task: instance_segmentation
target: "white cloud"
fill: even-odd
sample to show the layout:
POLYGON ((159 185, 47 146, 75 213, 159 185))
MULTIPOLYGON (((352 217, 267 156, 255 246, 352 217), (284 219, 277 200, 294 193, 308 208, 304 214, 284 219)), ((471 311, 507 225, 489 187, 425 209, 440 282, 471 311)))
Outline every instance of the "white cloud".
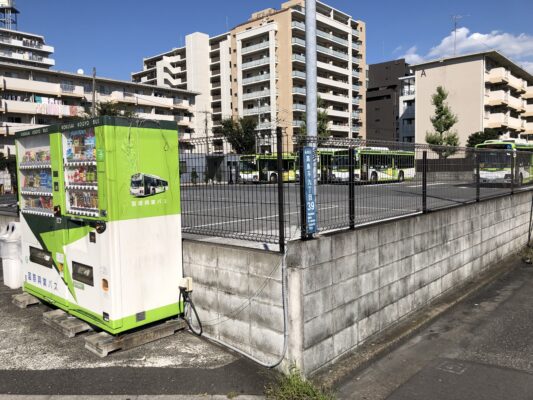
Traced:
MULTIPOLYGON (((457 55, 492 50, 498 50, 503 54, 511 58, 530 72, 533 72, 533 36, 528 35, 523 33, 518 35, 497 31, 493 31, 485 34, 476 32, 472 33, 467 27, 462 27, 457 30, 456 49, 457 55)), ((403 57, 410 63, 417 63, 427 60, 435 59, 452 56, 454 53, 454 44, 455 36, 453 31, 449 35, 442 39, 439 44, 431 48, 426 55, 422 55, 417 52, 417 47, 414 46, 407 50, 403 57)))
POLYGON ((417 54, 417 48, 416 46, 412 46, 412 47, 408 49, 404 55, 403 54, 402 58, 405 58, 406 62, 410 64, 415 64, 420 63, 424 61, 423 57, 417 54))

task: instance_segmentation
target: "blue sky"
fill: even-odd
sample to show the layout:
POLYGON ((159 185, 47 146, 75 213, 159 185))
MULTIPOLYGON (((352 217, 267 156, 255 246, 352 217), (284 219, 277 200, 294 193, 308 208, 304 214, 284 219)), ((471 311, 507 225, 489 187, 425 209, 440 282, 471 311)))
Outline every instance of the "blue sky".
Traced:
MULTIPOLYGON (((46 36, 47 43, 55 47, 56 69, 73 72, 80 68, 88 73, 94 65, 100 76, 129 80, 131 72, 142 70, 142 58, 182 45, 186 34, 197 31, 213 34, 218 34, 249 18, 251 12, 268 7, 278 8, 283 0, 209 0, 197 1, 173 0, 16 0, 20 12, 18 29, 46 36)), ((498 48, 533 72, 533 25, 531 19, 533 8, 533 0, 451 0, 434 2, 429 0, 394 1, 390 0, 356 1, 352 0, 330 0, 326 3, 366 22, 368 64, 406 56, 413 62, 448 54, 453 42, 448 37, 452 30, 451 16, 455 14, 467 15, 460 23, 459 40, 459 52, 498 48)))

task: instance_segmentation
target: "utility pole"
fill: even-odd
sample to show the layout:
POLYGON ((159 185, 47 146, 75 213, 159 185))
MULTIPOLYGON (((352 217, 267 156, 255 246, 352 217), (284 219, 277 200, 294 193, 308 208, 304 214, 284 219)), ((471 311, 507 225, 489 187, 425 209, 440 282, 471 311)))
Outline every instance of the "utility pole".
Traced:
POLYGON ((205 115, 204 116, 204 127, 205 131, 206 147, 206 155, 209 155, 210 151, 209 145, 209 141, 208 122, 208 115, 212 114, 211 113, 210 111, 200 111, 197 113, 205 115))
POLYGON ((315 142, 317 135, 317 50, 316 11, 316 0, 305 0, 306 44, 306 122, 307 136, 311 138, 315 142))
POLYGON ((92 117, 95 117, 96 115, 96 69, 97 68, 93 67, 92 82, 92 117))

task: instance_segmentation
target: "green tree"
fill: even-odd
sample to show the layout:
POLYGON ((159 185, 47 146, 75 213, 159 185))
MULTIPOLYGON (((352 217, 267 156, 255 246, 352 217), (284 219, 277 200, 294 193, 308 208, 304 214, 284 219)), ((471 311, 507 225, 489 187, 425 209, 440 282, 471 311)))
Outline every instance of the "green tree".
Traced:
POLYGON ((499 139, 500 133, 497 129, 488 128, 483 131, 476 132, 471 134, 468 138, 467 143, 467 147, 474 147, 478 144, 481 144, 488 140, 494 140, 499 139))
POLYGON ((225 137, 231 145, 235 152, 239 154, 252 154, 256 152, 256 140, 257 136, 255 130, 257 126, 257 121, 253 118, 245 117, 237 120, 230 118, 222 120, 220 128, 215 131, 216 134, 219 134, 225 137))
MULTIPOLYGON (((317 100, 317 133, 320 138, 328 138, 331 134, 329 127, 328 113, 326 109, 325 102, 318 95, 317 100)), ((301 126, 300 131, 303 136, 307 135, 306 122, 305 124, 306 118, 306 113, 304 113, 304 124, 301 126)))
POLYGON ((457 150, 456 148, 459 144, 459 139, 457 133, 451 129, 458 122, 458 118, 451 110, 446 101, 448 97, 448 93, 442 86, 438 86, 436 92, 432 97, 432 103, 435 107, 435 113, 431 120, 434 130, 433 132, 426 132, 426 142, 435 147, 431 148, 438 154, 440 158, 446 158, 454 154, 457 150))

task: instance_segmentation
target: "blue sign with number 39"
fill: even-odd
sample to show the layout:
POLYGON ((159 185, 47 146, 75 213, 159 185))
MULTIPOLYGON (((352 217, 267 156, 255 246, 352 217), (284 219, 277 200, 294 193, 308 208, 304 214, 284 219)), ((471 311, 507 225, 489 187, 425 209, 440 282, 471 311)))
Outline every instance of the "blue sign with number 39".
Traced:
POLYGON ((303 162, 304 182, 306 206, 306 234, 313 234, 317 232, 317 221, 316 198, 316 192, 315 188, 316 182, 316 155, 314 147, 303 147, 303 162))

